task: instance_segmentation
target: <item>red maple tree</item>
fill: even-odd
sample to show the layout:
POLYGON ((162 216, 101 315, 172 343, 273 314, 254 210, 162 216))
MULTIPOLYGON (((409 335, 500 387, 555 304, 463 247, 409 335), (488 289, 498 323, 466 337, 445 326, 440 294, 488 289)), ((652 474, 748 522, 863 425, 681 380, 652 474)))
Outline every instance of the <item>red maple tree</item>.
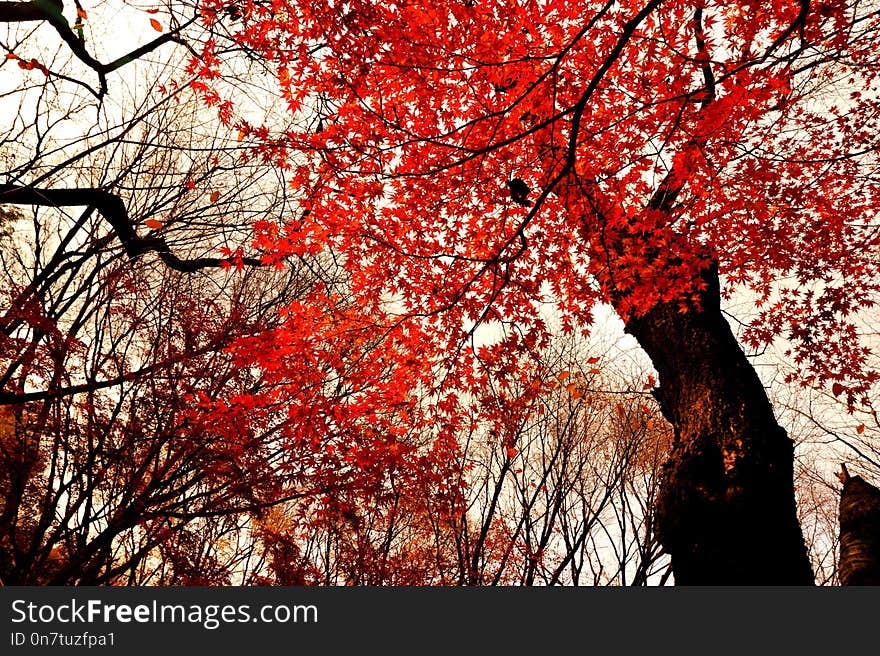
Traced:
MULTIPOLYGON (((76 64, 30 56, 33 34, 8 39, 5 62, 41 90, 69 84, 101 110, 116 71, 171 44, 185 44, 193 55, 172 81, 164 77, 144 111, 107 130, 91 125, 82 144, 42 136, 41 125, 68 125, 78 114, 42 93, 33 126, 11 127, 3 140, 17 149, 0 192, 3 204, 32 205, 35 253, 40 254, 47 212, 68 231, 43 267, 12 266, 2 321, 2 384, 5 504, 0 515, 0 567, 9 581, 110 582, 124 570, 149 579, 148 554, 162 553, 158 581, 222 583, 231 579, 212 537, 247 530, 262 544, 270 579, 289 582, 558 581, 574 551, 552 566, 547 535, 532 532, 533 511, 569 502, 560 489, 501 513, 503 481, 533 470, 546 477, 555 470, 528 450, 526 426, 546 404, 548 380, 579 402, 586 388, 543 362, 558 322, 565 333, 590 329, 598 304, 610 306, 651 359, 658 375, 653 397, 674 430, 673 446, 652 508, 638 576, 646 579, 660 539, 679 583, 811 583, 813 576, 796 514, 792 447, 741 344, 757 349, 781 341, 795 367, 789 383, 827 390, 851 409, 868 408, 876 377, 859 323, 878 293, 876 199, 878 11, 842 0, 716 3, 699 0, 577 2, 490 0, 325 3, 287 0, 203 0, 193 16, 150 8, 142 22, 150 38, 123 56, 101 61, 80 7, 72 25, 55 2, 4 3, 4 23, 40 23, 76 64), (144 337, 144 316, 162 315, 132 288, 127 306, 91 293, 106 278, 84 272, 71 301, 64 299, 66 260, 89 228, 81 267, 124 255, 111 277, 127 281, 126 262, 148 259, 186 276, 219 268, 301 266, 303 284, 249 310, 202 302, 177 293, 174 280, 155 293, 179 309, 144 337), (64 459, 81 480, 83 505, 106 496, 108 533, 60 522, 47 490, 64 459), (157 128, 189 89, 216 112, 225 135, 222 153, 157 128), (268 71, 289 115, 282 127, 237 119, 229 85, 268 71), (287 185, 270 211, 245 199, 248 186, 209 187, 235 171, 231 152, 247 148, 245 159, 275 165, 287 185), (199 232, 230 219, 210 214, 240 198, 240 215, 260 214, 249 249, 199 232), (340 558, 321 572, 292 527, 325 534, 340 558), (722 300, 744 291, 753 308, 738 341, 721 310, 722 300), (485 431, 491 442, 489 475, 474 478, 468 442, 485 431), (119 327, 153 364, 138 369, 111 349, 119 327), (467 484, 476 482, 490 492, 481 518, 469 514, 467 484), (83 383, 74 370, 90 348, 100 354, 83 383), (156 152, 193 152, 188 173, 156 152), (104 316, 90 336, 73 314, 104 316), (36 522, 20 518, 41 495, 45 500, 36 522), (128 148, 139 153, 120 165, 109 155, 128 148), (143 542, 120 549, 120 536, 136 533, 143 542), (80 219, 60 220, 59 208, 78 208, 80 219), (134 139, 133 128, 150 124, 149 137, 134 139), (94 434, 116 451, 96 452, 94 434)), ((652 409, 612 410, 608 424, 647 427, 652 409)), ((568 455, 584 445, 542 432, 540 450, 568 455)), ((631 444, 622 438, 608 462, 629 462, 631 444)), ((586 355, 587 377, 602 374, 600 359, 586 355)), ((628 485, 629 469, 615 465, 613 478, 628 485)), ((274 283, 266 280, 247 293, 259 298, 274 283)))
MULTIPOLYGON (((258 226, 257 245, 277 258, 333 250, 350 269, 350 304, 372 318, 391 306, 389 334, 418 327, 418 341, 401 340, 400 358, 411 352, 447 375, 423 382, 439 399, 436 408, 451 423, 455 412, 441 400, 481 386, 486 375, 517 377, 517 359, 546 341, 549 331, 540 308, 554 306, 566 331, 590 324, 596 303, 609 303, 651 358, 659 374, 658 401, 677 439, 657 508, 660 534, 680 583, 715 582, 811 583, 812 574, 795 514, 791 442, 777 422, 760 382, 721 313, 720 299, 738 289, 748 290, 758 311, 741 338, 755 348, 786 337, 802 386, 829 386, 851 406, 866 402, 876 374, 865 366, 868 352, 858 333, 858 314, 873 305, 877 290, 876 175, 878 20, 876 12, 861 3, 792 1, 719 3, 696 1, 520 2, 512 0, 453 2, 236 2, 209 0, 200 5, 206 25, 227 24, 238 43, 272 63, 281 98, 302 122, 281 134, 243 121, 240 133, 262 142, 256 154, 288 170, 302 210, 287 223, 258 226), (494 323, 503 337, 488 346, 473 346, 475 328, 494 323)), ((223 75, 211 41, 191 67, 209 78, 223 75)))

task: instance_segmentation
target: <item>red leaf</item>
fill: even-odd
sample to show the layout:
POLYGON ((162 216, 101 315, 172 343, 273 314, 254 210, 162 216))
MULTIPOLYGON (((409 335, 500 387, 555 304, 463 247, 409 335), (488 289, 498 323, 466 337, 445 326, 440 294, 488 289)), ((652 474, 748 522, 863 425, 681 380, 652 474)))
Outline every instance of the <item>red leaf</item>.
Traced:
POLYGON ((860 424, 857 428, 856 430, 859 435, 863 434, 865 430, 865 426, 864 424, 860 424))
POLYGON ((517 455, 519 451, 515 447, 509 446, 506 450, 507 456, 509 459, 513 459, 517 455))
POLYGON ((832 387, 832 392, 835 396, 839 396, 841 394, 845 391, 845 387, 840 383, 839 382, 835 382, 832 387))
POLYGON ((150 218, 143 222, 148 227, 154 229, 158 229, 163 227, 163 223, 159 220, 150 218))
POLYGON ((215 191, 210 194, 210 202, 214 203, 218 200, 220 196, 220 192, 219 191, 215 191))
POLYGON ((158 32, 162 32, 163 31, 163 27, 159 21, 151 18, 150 20, 150 24, 154 30, 158 32))

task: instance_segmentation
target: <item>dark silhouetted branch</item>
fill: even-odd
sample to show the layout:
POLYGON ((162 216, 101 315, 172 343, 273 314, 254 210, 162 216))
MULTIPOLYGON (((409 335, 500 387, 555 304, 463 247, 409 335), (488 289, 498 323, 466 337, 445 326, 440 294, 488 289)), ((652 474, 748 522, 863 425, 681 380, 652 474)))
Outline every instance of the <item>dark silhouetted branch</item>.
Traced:
MULTIPOLYGON (((209 257, 182 259, 173 253, 165 240, 160 237, 142 237, 138 235, 131 221, 124 203, 118 196, 102 189, 88 188, 60 189, 38 189, 7 184, 0 186, 0 203, 57 207, 70 207, 79 206, 94 207, 110 224, 128 256, 133 260, 148 252, 155 252, 166 265, 175 270, 190 273, 203 269, 219 267, 229 263, 228 259, 209 257)), ((245 257, 240 262, 248 266, 262 266, 261 259, 245 257)))
POLYGON ((63 14, 63 4, 58 0, 33 0, 29 2, 0 2, 0 23, 42 21, 46 21, 51 25, 77 58, 97 73, 99 80, 99 90, 96 95, 101 98, 107 91, 106 75, 111 72, 168 42, 177 42, 181 31, 196 19, 191 19, 182 25, 164 34, 108 64, 104 64, 93 57, 86 48, 84 40, 73 30, 63 14))

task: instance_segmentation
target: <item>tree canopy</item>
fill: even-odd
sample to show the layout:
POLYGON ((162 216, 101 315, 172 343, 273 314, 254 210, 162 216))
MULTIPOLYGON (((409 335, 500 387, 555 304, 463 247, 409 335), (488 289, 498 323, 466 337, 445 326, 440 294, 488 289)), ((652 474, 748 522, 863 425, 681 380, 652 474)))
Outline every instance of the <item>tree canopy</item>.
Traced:
MULTIPOLYGON (((779 346, 789 386, 826 393, 847 411, 876 418, 872 402, 878 379, 870 315, 878 294, 877 158, 880 7, 864 2, 654 0, 605 2, 211 0, 142 7, 145 42, 120 56, 99 56, 86 9, 37 0, 0 6, 2 21, 51 32, 67 56, 41 57, 31 33, 10 31, 5 62, 28 82, 18 96, 42 98, 35 113, 6 132, 5 141, 18 147, 0 189, 0 203, 33 208, 34 254, 15 265, 4 324, 2 402, 16 409, 9 469, 28 469, 3 517, 10 527, 50 466, 44 458, 23 463, 25 408, 87 397, 73 415, 95 413, 95 393, 164 371, 189 383, 159 386, 176 415, 157 444, 180 443, 211 477, 184 480, 195 498, 229 491, 228 511, 279 548, 262 554, 279 581, 320 580, 293 536, 297 522, 358 536, 348 560, 388 573, 416 552, 445 572, 414 568, 396 580, 505 581, 504 566, 521 554, 519 581, 533 583, 554 531, 566 533, 564 554, 542 576, 557 583, 589 536, 590 513, 574 512, 584 531, 555 523, 582 480, 539 502, 517 487, 521 504, 502 522, 495 512, 510 498, 503 482, 533 469, 537 491, 557 474, 557 457, 528 459, 527 443, 583 468, 592 458, 641 465, 644 485, 615 464, 608 488, 628 489, 626 507, 642 494, 639 582, 646 582, 663 544, 678 582, 810 582, 813 577, 795 507, 793 448, 747 355, 779 346), (650 357, 654 372, 639 371, 618 404, 602 388, 620 366, 593 352, 552 364, 557 340, 590 333, 607 307, 650 357), (110 319, 99 330, 68 319, 118 305, 94 296, 95 286, 119 284, 132 296, 123 309, 132 338, 165 302, 181 309, 142 353, 116 359, 110 319), (602 446, 579 458, 569 429, 584 403, 611 409, 602 446), (136 105, 119 114, 106 105, 122 69, 153 57, 161 65, 140 78, 136 105), (145 283, 128 269, 144 263, 204 282, 184 298, 174 282, 155 286, 152 306, 132 291, 145 283), (61 226, 54 257, 41 252, 47 216, 61 226), (361 535, 366 515, 388 536, 381 549, 361 535), (734 298, 741 310, 732 331, 721 304, 734 298), (552 517, 540 538, 531 529, 535 511, 552 517), (528 437, 551 415, 567 426, 528 437), (65 273, 86 225, 88 247, 65 273), (210 433, 210 456, 186 439, 210 433), (400 513, 410 518, 409 535, 397 543, 400 513), (58 126, 89 126, 71 140, 58 126), (81 353, 98 363, 79 377, 81 353), (568 409, 547 399, 563 391, 568 409), (235 274, 250 280, 229 293, 235 274), (661 476, 658 444, 669 456, 661 476), (56 213, 82 207, 80 218, 56 213)), ((7 560, 47 558, 53 547, 34 536, 59 521, 47 506, 29 547, 7 539, 7 560)), ((154 519, 207 520, 210 509, 152 509, 154 519)), ((91 450, 78 438, 54 443, 54 453, 91 450)), ((97 547, 53 573, 59 580, 90 559, 97 547)), ((158 536, 143 543, 144 554, 164 543, 158 536)))

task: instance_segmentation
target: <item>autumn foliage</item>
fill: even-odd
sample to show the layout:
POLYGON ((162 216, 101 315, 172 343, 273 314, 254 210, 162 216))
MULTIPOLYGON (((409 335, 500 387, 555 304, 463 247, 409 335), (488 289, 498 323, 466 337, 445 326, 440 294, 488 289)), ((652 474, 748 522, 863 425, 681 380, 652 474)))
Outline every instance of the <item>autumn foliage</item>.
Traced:
MULTIPOLYGON (((872 5, 846 2, 659 0, 605 2, 202 0, 192 16, 150 9, 143 22, 155 48, 192 34, 187 55, 150 91, 158 107, 192 97, 216 119, 224 146, 174 145, 200 164, 156 186, 176 195, 158 210, 106 217, 130 261, 189 273, 219 268, 189 295, 168 281, 145 302, 124 262, 84 277, 82 303, 107 307, 106 343, 75 329, 47 310, 40 279, 4 294, 4 413, 0 422, 8 501, 0 516, 0 569, 20 582, 138 582, 328 584, 646 583, 669 580, 660 545, 678 544, 670 497, 657 501, 659 481, 687 480, 662 461, 707 456, 711 492, 684 509, 719 516, 716 504, 734 499, 730 531, 738 532, 752 511, 743 480, 793 468, 791 450, 759 383, 721 317, 720 302, 747 300, 736 337, 752 353, 778 347, 787 385, 836 398, 845 412, 870 414, 878 376, 865 323, 880 291, 877 160, 880 15, 872 5), (238 166, 274 170, 279 181, 273 196, 234 238, 200 213, 237 202, 216 180, 238 166), (609 310, 641 342, 661 374, 630 371, 580 343, 609 310), (78 483, 80 505, 102 498, 101 542, 44 499, 59 457, 78 483), (272 302, 255 302, 278 282, 257 281, 240 294, 207 292, 252 269, 297 273, 272 302), (730 347, 732 379, 701 396, 699 352, 730 347), (131 352, 116 358, 112 322, 131 327, 131 352), (691 323, 718 338, 678 348, 671 335, 689 335, 691 323), (89 356, 102 362, 85 382, 67 373, 89 356), (617 567, 610 576, 588 550, 613 549, 617 567), (249 99, 234 86, 251 77, 271 91, 249 99), (185 260, 174 253, 202 242, 213 252, 185 260), (582 345, 554 362, 562 343, 582 345), (116 293, 89 296, 94 282, 116 293), (258 119, 252 103, 277 110, 258 119), (174 224, 188 210, 196 217, 190 224, 174 224)), ((62 175, 80 156, 52 169, 49 154, 21 166, 2 190, 12 202, 62 208, 65 194, 27 196, 32 186, 81 187, 73 207, 98 207, 89 192, 136 196, 153 185, 125 181, 134 164, 118 166, 118 184, 62 175)), ((101 103, 115 68, 83 54, 84 36, 72 52, 101 79, 91 91, 101 103)), ((29 75, 58 76, 49 63, 10 52, 5 63, 29 75)), ((790 497, 778 506, 792 518, 793 541, 802 543, 790 497)))
MULTIPOLYGON (((300 199, 300 215, 281 225, 259 225, 258 248, 288 257, 333 248, 352 264, 351 294, 364 304, 393 299, 401 312, 430 324, 438 353, 451 353, 477 321, 513 322, 520 349, 545 337, 537 308, 554 303, 565 327, 589 323, 596 303, 611 303, 623 318, 643 313, 658 302, 691 297, 708 262, 717 260, 728 293, 741 288, 753 293, 758 310, 742 339, 755 348, 788 337, 802 385, 834 384, 835 394, 860 403, 876 375, 867 369, 856 323, 858 313, 872 306, 876 291, 874 210, 875 180, 869 175, 876 131, 874 54, 875 14, 843 2, 710 3, 702 2, 584 3, 455 2, 451 3, 243 3, 233 28, 235 39, 275 67, 280 96, 303 121, 283 133, 243 122, 238 129, 262 142, 255 154, 293 171, 290 183, 300 199), (506 184, 515 178, 527 184, 529 204, 514 202, 506 184)), ((203 3, 205 22, 223 21, 229 3, 203 3)), ((208 55, 199 62, 215 65, 205 76, 222 75, 222 62, 208 55)))

